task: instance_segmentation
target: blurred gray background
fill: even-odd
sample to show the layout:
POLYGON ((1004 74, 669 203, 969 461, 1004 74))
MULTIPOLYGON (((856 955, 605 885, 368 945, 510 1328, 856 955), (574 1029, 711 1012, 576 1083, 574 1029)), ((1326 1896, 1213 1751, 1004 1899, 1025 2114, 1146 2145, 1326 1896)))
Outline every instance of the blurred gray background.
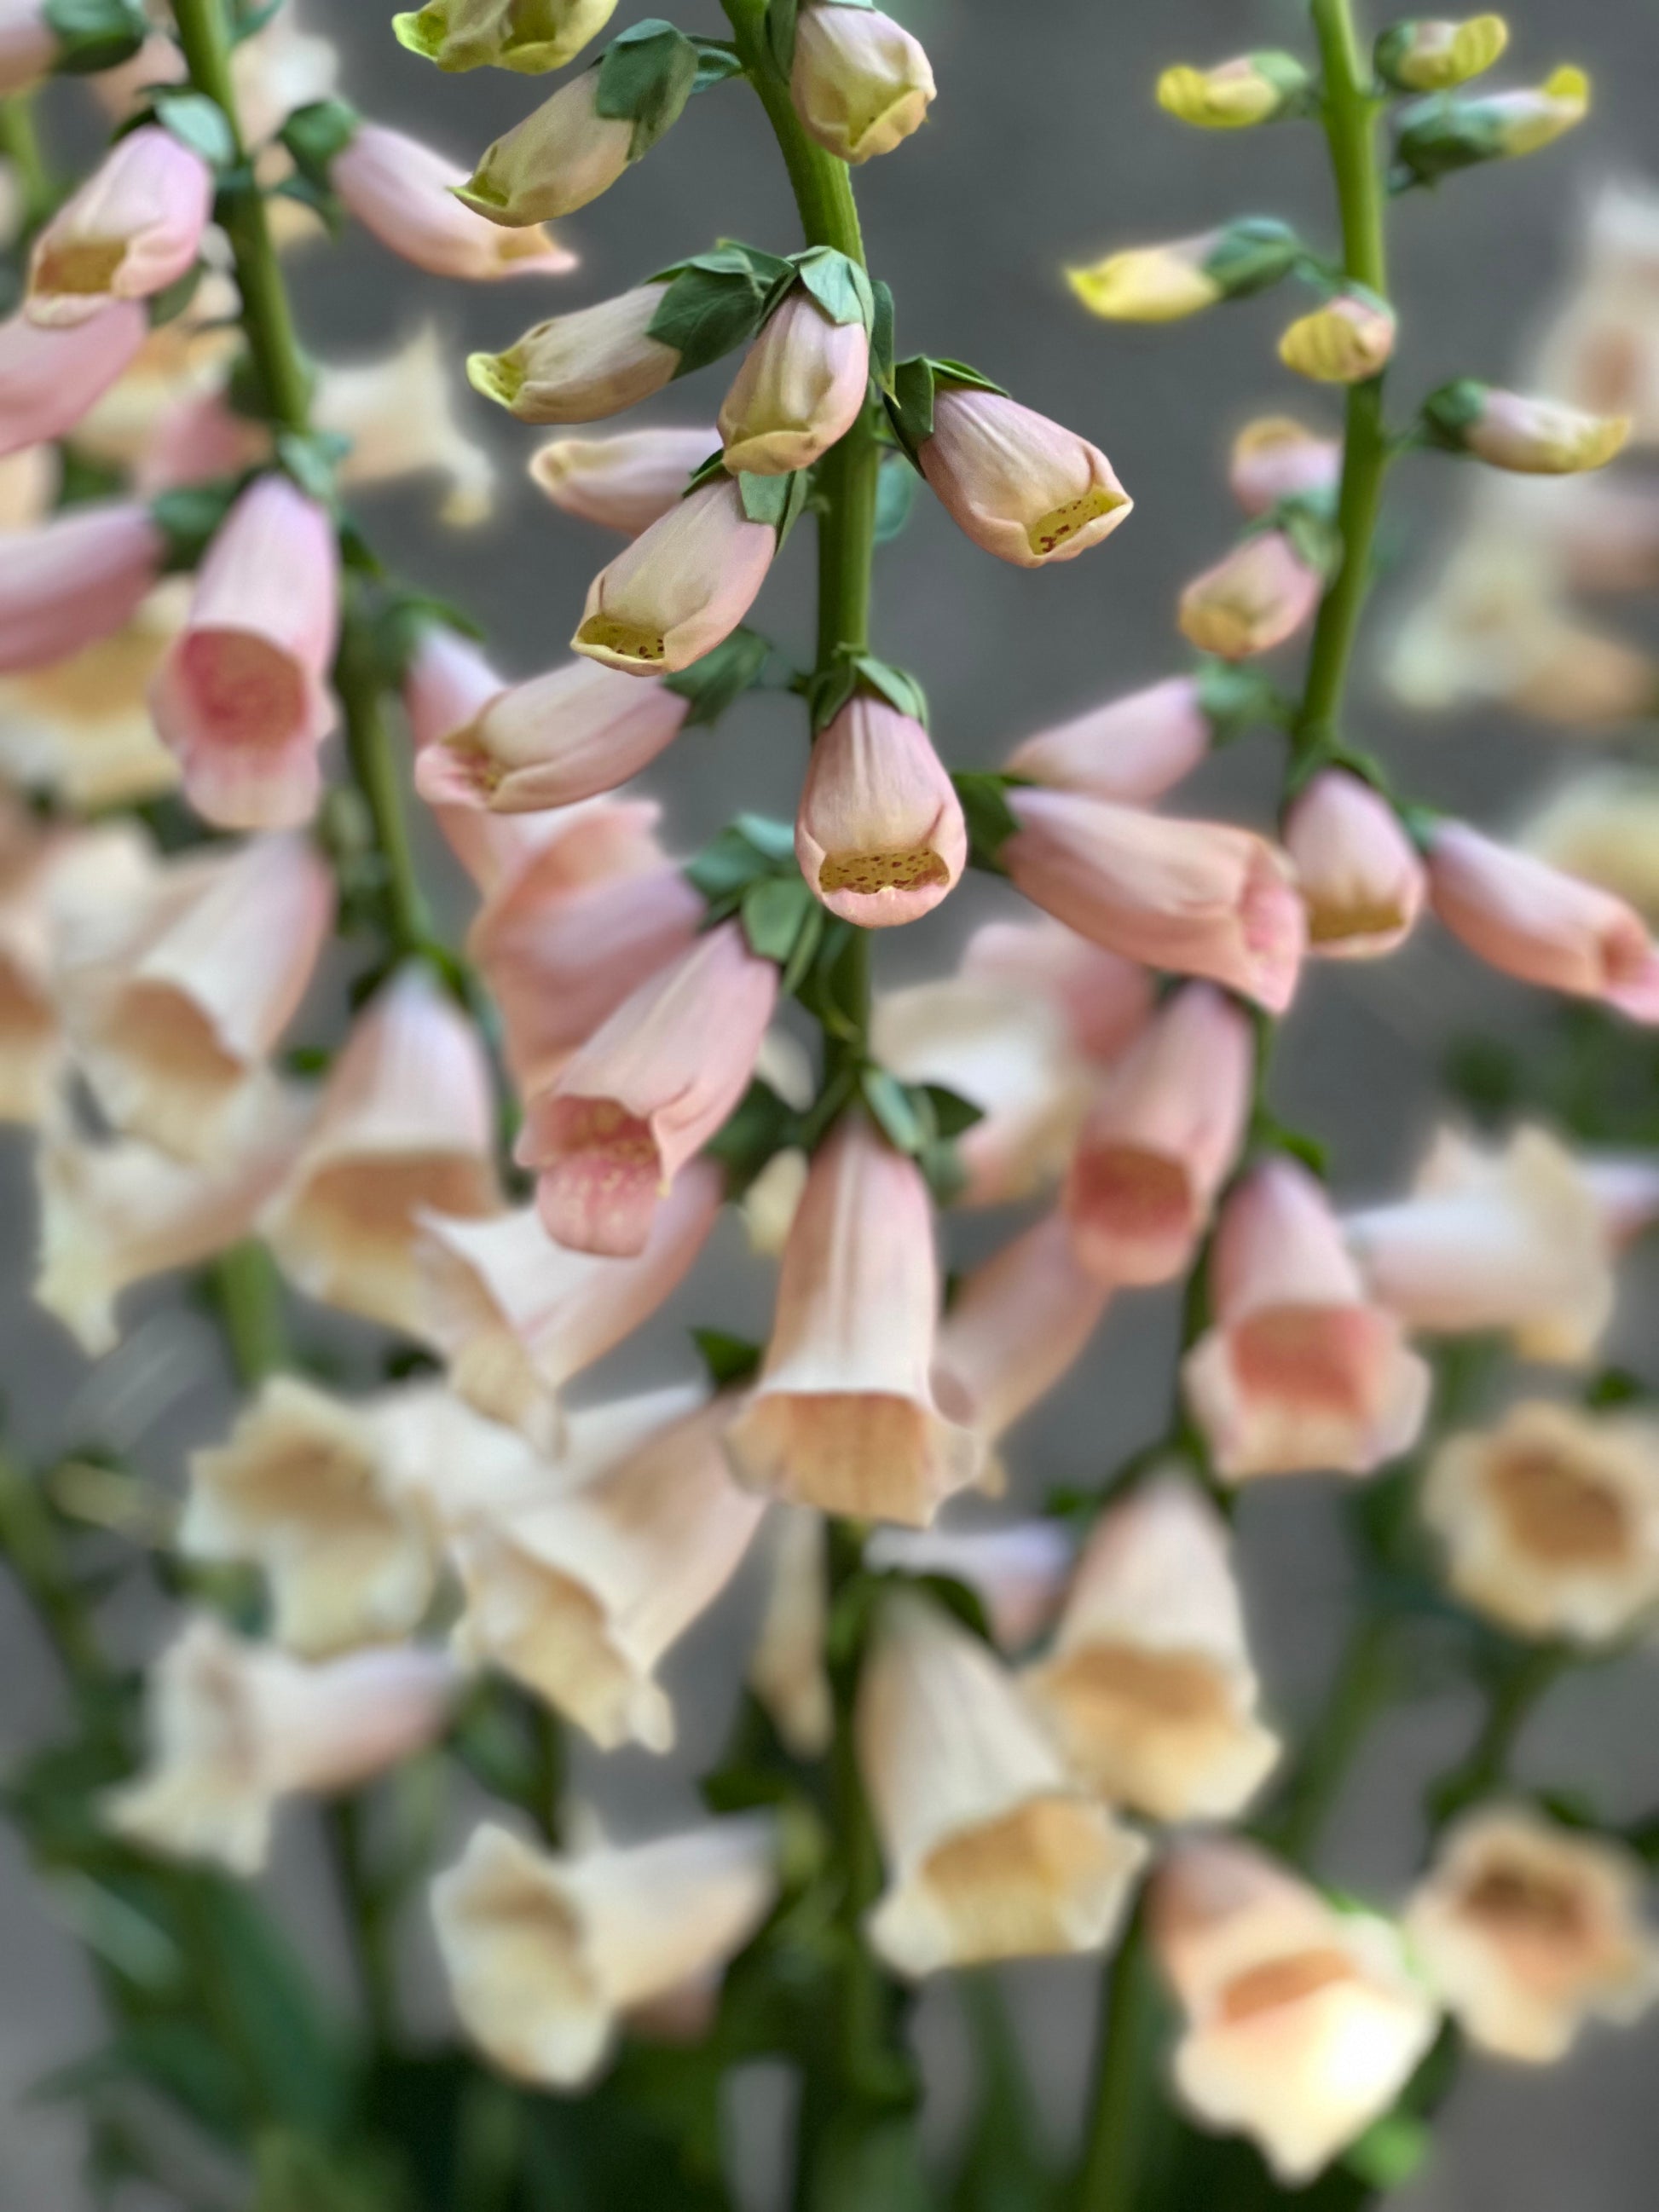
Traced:
MULTIPOLYGON (((1221 473, 1228 439, 1255 412, 1335 413, 1273 359, 1286 302, 1269 297, 1160 331, 1092 323, 1066 292, 1061 265, 1251 211, 1291 216, 1315 241, 1333 235, 1322 140, 1310 128, 1209 135, 1181 129, 1152 105, 1159 68, 1306 38, 1298 0, 1164 0, 1158 7, 909 0, 902 10, 930 47, 940 97, 921 136, 858 177, 872 263, 896 292, 900 349, 961 356, 1105 447, 1139 507, 1107 547, 1048 573, 1021 574, 979 553, 924 496, 907 534, 879 555, 876 648, 923 678, 941 750, 957 765, 991 764, 1028 731, 1183 664, 1171 611, 1181 583, 1224 550, 1237 525, 1221 473)), ((1402 389, 1509 369, 1571 253, 1589 190, 1607 175, 1658 171, 1659 16, 1647 0, 1516 0, 1506 81, 1533 82, 1567 58, 1590 69, 1597 101, 1590 123, 1559 148, 1407 198, 1392 219, 1402 389)), ((574 276, 467 291, 420 277, 357 234, 293 264, 306 335, 325 358, 367 356, 434 316, 463 349, 503 344, 539 316, 598 299, 728 233, 786 252, 798 238, 775 151, 753 101, 732 86, 696 101, 667 141, 562 232, 583 256, 574 276)), ((1331 1144, 1340 1188, 1357 1196, 1395 1186, 1422 1146, 1440 1042, 1468 1024, 1518 1028, 1530 1002, 1443 945, 1426 942, 1382 966, 1314 969, 1283 1047, 1279 1107, 1331 1144)), ((1418 2212, 1642 2212, 1659 2159, 1659 2016, 1641 2031, 1592 2033, 1571 2063, 1542 2074, 1470 2064, 1433 2165, 1401 2202, 1418 2212)), ((0 1327, 18 1434, 36 1450, 106 1431, 174 1486, 184 1451, 221 1433, 227 1401, 212 1334, 166 1295, 137 1300, 129 1344, 91 1375, 27 1295, 34 1214, 24 1145, 0 1152, 9 1242, 0 1327)), ((500 520, 465 538, 439 532, 424 489, 365 503, 369 533, 417 579, 482 617, 507 672, 527 675, 562 653, 588 579, 613 542, 542 507, 521 475, 538 436, 469 398, 464 404, 504 469, 500 520)), ((41 1907, 9 1835, 0 1839, 0 2208, 77 2212, 75 2128, 61 2111, 23 2103, 29 2083, 94 2039, 96 2015, 74 1945, 41 1907)), ((1250 1607, 1273 1708, 1292 1724, 1316 1707, 1340 1635, 1348 1594, 1330 1485, 1296 1481, 1252 1491, 1240 1522, 1250 1607)), ((1162 1425, 1176 1322, 1166 1299, 1124 1298, 1079 1370, 1013 1440, 1017 1496, 1090 1480, 1162 1425)), ((1415 794, 1498 823, 1560 771, 1576 743, 1501 716, 1413 726, 1361 676, 1355 729, 1415 794)), ((370 113, 469 155, 532 103, 534 87, 505 75, 445 79, 393 45, 388 0, 304 0, 303 21, 340 41, 345 91, 370 113)), ((1571 1682, 1553 1695, 1523 1746, 1528 1770, 1628 1814, 1659 1800, 1658 1662, 1643 1656, 1571 1682)), ((1334 1879, 1387 1901, 1414 1871, 1419 1784, 1458 1753, 1474 1708, 1449 1692, 1388 1721, 1340 1816, 1326 1863, 1334 1879)), ((653 778, 684 850, 739 807, 792 811, 804 737, 793 702, 752 696, 715 732, 689 735, 653 778)), ((680 1693, 683 1748, 666 1774, 640 1754, 590 1765, 583 1784, 615 1819, 656 1823, 720 1742, 738 1641, 755 1607, 746 1588, 690 1638, 667 1678, 680 1693)), ((1057 2139, 1075 2124, 1097 1972, 1086 1963, 1009 1976, 1057 2139)), ((687 1319, 762 1334, 768 1284, 728 1231, 696 1288, 597 1378, 601 1394, 684 1366, 687 1319)), ((53 1723, 55 1689, 22 1613, 0 1589, 0 1755, 39 1739, 53 1723)), ((1393 507, 1401 578, 1436 554, 1467 478, 1423 459, 1398 471, 1393 507)), ((942 971, 970 924, 1012 902, 983 882, 968 884, 936 923, 880 945, 886 980, 942 971)), ((1265 821, 1277 761, 1255 744, 1208 768, 1181 803, 1265 821)), ((299 1822, 276 1876, 321 1972, 337 1973, 338 1944, 299 1822)), ((772 635, 803 644, 811 605, 810 531, 794 538, 756 616, 772 635)), ((777 2085, 743 2086, 755 2144, 743 2182, 754 2212, 776 2205, 777 2085)), ((918 2021, 948 2121, 961 2025, 946 1991, 925 2000, 918 2021)), ((723 384, 719 367, 672 389, 647 419, 712 422, 723 384)), ((971 1257, 1008 1232, 1007 1219, 964 1224, 952 1253, 971 1257)), ((725 29, 714 0, 690 0, 676 17, 688 31, 725 29)), ((154 1649, 161 1625, 139 1616, 116 1624, 137 1651, 154 1649)), ((73 140, 77 94, 52 100, 60 143, 73 140)), ((1617 1354, 1641 1364, 1645 1332, 1626 1320, 1617 1354)), ((1634 1285, 1626 1313, 1654 1308, 1634 1285)), ((623 0, 617 27, 647 10, 623 0)))

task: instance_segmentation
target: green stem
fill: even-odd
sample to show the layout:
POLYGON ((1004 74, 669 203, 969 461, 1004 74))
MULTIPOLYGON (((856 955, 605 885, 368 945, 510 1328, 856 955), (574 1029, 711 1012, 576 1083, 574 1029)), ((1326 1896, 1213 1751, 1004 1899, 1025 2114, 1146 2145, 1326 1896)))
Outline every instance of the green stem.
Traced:
POLYGON ((279 1277, 266 1247, 252 1238, 226 1250, 215 1265, 215 1286, 238 1378, 246 1387, 253 1388, 288 1364, 289 1357, 279 1277))
POLYGON ((1148 2119, 1163 2108, 1156 2079, 1158 1991, 1144 1905, 1137 1912, 1110 1966, 1097 2036, 1097 2056, 1091 2112, 1075 2199, 1076 2212, 1141 2212, 1152 2152, 1148 2119))
POLYGON ((339 1882, 370 2035, 379 2050, 392 2048, 397 2039, 397 2009, 394 1930, 391 1925, 384 1892, 369 1869, 363 1826, 363 1802, 359 1797, 344 1797, 332 1802, 325 1810, 325 1824, 339 1882))
POLYGON ((1521 1650, 1490 1683, 1486 1714, 1480 1733, 1464 1761, 1431 1789, 1428 1801, 1431 1826, 1437 1833, 1463 1809, 1499 1790, 1504 1784, 1516 1741, 1540 1701, 1571 1662, 1558 1646, 1546 1644, 1521 1650))
POLYGON ((1388 1702, 1394 1683, 1390 1623, 1384 1614, 1366 1612, 1355 1622, 1329 1700, 1304 1748, 1278 1814, 1267 1825, 1270 1839, 1285 1858, 1305 1868, 1310 1863, 1364 1740, 1382 1707, 1388 1702))
POLYGON ((359 617, 349 612, 336 673, 352 775, 368 808, 385 874, 386 925, 395 951, 401 957, 418 956, 432 945, 431 926, 420 885, 404 801, 399 763, 384 711, 382 686, 374 665, 371 642, 362 635, 359 617))
POLYGON ((0 1457, 0 1547, 72 1682, 83 1688, 102 1681, 108 1672, 82 1598, 64 1562, 59 1536, 49 1508, 30 1476, 8 1457, 0 1457))
POLYGON ((60 194, 44 153, 32 94, 22 93, 0 100, 0 150, 11 166, 20 193, 22 240, 27 240, 53 211, 60 194))

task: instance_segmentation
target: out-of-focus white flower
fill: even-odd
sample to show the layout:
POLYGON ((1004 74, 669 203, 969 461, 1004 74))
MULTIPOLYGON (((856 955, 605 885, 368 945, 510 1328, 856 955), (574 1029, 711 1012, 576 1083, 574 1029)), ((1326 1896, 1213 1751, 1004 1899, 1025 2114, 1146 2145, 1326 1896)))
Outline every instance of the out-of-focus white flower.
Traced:
POLYGON ((442 478, 445 489, 439 519, 451 528, 469 529, 487 520, 495 509, 498 471, 489 451, 469 432, 456 408, 457 385, 450 372, 450 355, 438 326, 428 323, 394 352, 374 362, 324 368, 319 377, 313 410, 315 428, 350 440, 350 450, 342 462, 338 477, 343 488, 360 488, 430 472, 442 478))
POLYGON ((970 1528, 936 1528, 923 1532, 886 1528, 874 1531, 866 1544, 865 1562, 873 1571, 893 1569, 914 1577, 941 1576, 963 1583, 981 1600, 990 1632, 1004 1653, 1023 1651, 1051 1623, 1062 1601, 1073 1563, 1073 1542, 1060 1522, 1038 1520, 970 1528))
POLYGON ((80 812, 142 802, 175 787, 180 779, 179 763, 157 737, 147 700, 150 684, 187 611, 191 589, 186 579, 170 579, 154 590, 125 627, 47 667, 0 678, 0 772, 22 786, 51 793, 80 812))
POLYGON ((1626 901, 1652 926, 1659 926, 1659 776, 1638 763, 1607 763, 1583 773, 1560 788, 1526 819, 1517 836, 1521 848, 1626 901))

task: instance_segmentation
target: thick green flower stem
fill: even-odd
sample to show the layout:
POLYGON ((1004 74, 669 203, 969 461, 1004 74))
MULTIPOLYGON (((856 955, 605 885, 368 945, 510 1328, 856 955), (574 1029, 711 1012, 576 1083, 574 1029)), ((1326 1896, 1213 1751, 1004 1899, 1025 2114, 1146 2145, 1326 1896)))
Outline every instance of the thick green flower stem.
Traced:
POLYGON ((1093 2100, 1075 2198, 1075 2212, 1140 2212, 1147 2203, 1155 2145, 1154 2118, 1166 2114, 1158 2074, 1160 2005, 1143 1899, 1110 1963, 1097 2033, 1097 2057, 1093 2100))
POLYGON ((238 1379, 245 1388, 253 1389, 289 1364, 280 1280, 267 1248, 252 1238, 229 1249, 216 1262, 213 1285, 238 1379))
POLYGON ((1364 1610, 1355 1621, 1328 1701, 1304 1748, 1277 1817, 1266 1823, 1268 1839, 1283 1857, 1305 1869, 1311 1865, 1328 1822, 1370 1729, 1395 1690, 1395 1679, 1390 1620, 1380 1612, 1364 1610))
POLYGON ((348 606, 335 678, 343 717, 348 755, 353 778, 368 809, 384 874, 385 922, 392 947, 400 957, 416 957, 432 947, 431 926, 419 879, 403 797, 400 769, 384 710, 382 682, 362 617, 348 606))
POLYGON ((27 241, 51 214, 59 198, 40 140, 32 93, 21 93, 0 100, 0 151, 11 167, 20 194, 22 241, 27 241))

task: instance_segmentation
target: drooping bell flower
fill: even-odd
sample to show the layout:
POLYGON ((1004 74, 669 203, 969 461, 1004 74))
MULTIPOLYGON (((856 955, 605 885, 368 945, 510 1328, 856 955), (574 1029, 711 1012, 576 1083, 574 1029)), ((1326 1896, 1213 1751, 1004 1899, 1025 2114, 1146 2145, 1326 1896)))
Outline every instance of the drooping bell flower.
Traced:
POLYGON ((864 407, 869 380, 869 341, 862 322, 833 322, 804 286, 796 286, 772 313, 751 343, 720 408, 719 428, 728 471, 771 475, 811 467, 851 428, 864 407))
POLYGON ((1066 270, 1070 287, 1088 311, 1105 319, 1158 323, 1183 318, 1230 297, 1243 296, 1278 282, 1295 267, 1304 248, 1291 227, 1273 218, 1246 218, 1218 229, 1171 242, 1116 252, 1091 265, 1066 270))
POLYGON ((150 333, 148 317, 142 304, 122 301, 103 306, 91 319, 67 328, 44 330, 21 312, 0 325, 0 456, 58 438, 76 428, 138 358, 150 333))
POLYGON ((534 424, 587 423, 621 412, 663 389, 678 373, 680 352, 650 334, 650 326, 663 304, 664 285, 647 283, 607 301, 538 324, 502 354, 471 354, 465 366, 473 387, 522 421, 534 424))
POLYGON ((791 96, 799 118, 810 137, 836 157, 854 166, 892 150, 921 125, 937 90, 927 55, 915 37, 878 9, 835 4, 835 0, 811 0, 799 10, 790 79, 791 96))
POLYGON ((1184 636, 1200 649, 1231 661, 1259 655, 1285 642, 1312 618, 1322 592, 1320 573, 1302 559, 1285 532, 1271 528, 1247 538, 1221 562, 1191 581, 1181 596, 1177 617, 1184 636))
POLYGON ((602 195, 623 174, 634 157, 639 127, 634 116, 604 112, 599 104, 600 73, 589 68, 568 81, 548 100, 489 146, 469 179, 453 188, 461 204, 496 226, 521 229, 574 213, 602 195))
POLYGON ((1644 767, 1624 763, 1601 766, 1577 774, 1527 818, 1516 838, 1520 848, 1565 873, 1592 884, 1631 905, 1651 926, 1659 922, 1659 781, 1644 767))
POLYGON ((999 1649, 1006 1654, 1022 1652, 1052 1623, 1064 1599, 1073 1564, 1073 1543, 1061 1522, 1044 1519, 971 1528, 935 1528, 921 1531, 886 1528, 874 1530, 866 1543, 865 1563, 873 1571, 896 1570, 913 1577, 942 1577, 962 1583, 981 1601, 988 1628, 999 1649))
POLYGON ((1267 513, 1282 500, 1316 498, 1334 495, 1342 468, 1342 444, 1339 439, 1320 434, 1293 417, 1274 416, 1254 420, 1237 434, 1231 450, 1228 477, 1231 490, 1246 514, 1253 518, 1267 513))
POLYGON ((967 862, 968 838, 961 804, 922 725, 881 698, 860 693, 850 701, 814 741, 797 815, 795 847, 803 877, 829 911, 866 928, 902 925, 930 912, 954 889, 967 862))
POLYGON ((539 489, 562 511, 634 538, 668 513, 680 500, 690 475, 720 444, 718 430, 696 428, 645 428, 595 439, 567 436, 550 441, 532 458, 529 473, 539 489))
POLYGON ((550 1234, 573 1250, 624 1257, 644 1251, 659 1206, 678 1174, 722 1125, 743 1097, 776 1003, 779 970, 749 951, 740 924, 733 920, 707 933, 668 969, 638 988, 579 1050, 548 1091, 530 1100, 516 1157, 538 1173, 538 1206, 550 1234))
POLYGON ((930 1202, 919 1170, 856 1114, 842 1121, 818 1150, 782 1257, 772 1334, 758 1386, 727 1433, 727 1447, 739 1480, 757 1491, 849 1516, 926 1526, 946 1496, 975 1481, 984 1466, 985 1440, 940 1405, 933 1374, 940 1288, 930 1202))
POLYGON ((1423 416, 1439 443, 1472 454, 1493 467, 1523 475, 1560 476, 1599 470, 1621 452, 1633 427, 1631 416, 1593 414, 1559 400, 1527 396, 1466 379, 1440 388, 1424 404, 1423 416))
POLYGON ((1310 953, 1318 957, 1354 959, 1382 957, 1397 948, 1411 933, 1428 890, 1423 865, 1388 799, 1360 779, 1344 769, 1325 769, 1316 775, 1293 801, 1283 822, 1283 840, 1307 914, 1310 953))
POLYGON ((165 551, 162 534, 143 507, 125 501, 89 503, 68 509, 36 528, 0 534, 0 673, 35 669, 61 661, 125 626, 159 579, 165 551))
POLYGON ((920 447, 919 460, 928 483, 960 528, 984 550, 1024 568, 1072 559, 1110 534, 1128 517, 1133 505, 1103 453, 1083 438, 997 392, 946 384, 936 392, 933 434, 920 447))
POLYGON ((1075 1787, 1006 1671, 988 1648, 925 1598, 906 1592, 884 1600, 860 1678, 856 1719, 859 1759, 888 1871, 888 1887, 867 1921, 871 1945, 891 1969, 907 1978, 1004 1959, 1098 1953, 1111 1942, 1146 1851, 1146 1842, 1075 1787))
POLYGON ((579 659, 494 696, 475 719, 420 754, 416 781, 420 793, 434 805, 469 804, 507 815, 561 807, 615 789, 654 760, 679 733, 690 702, 657 683, 633 679, 592 660, 579 659))
POLYGON ((331 183, 349 212, 392 252, 432 275, 466 282, 490 282, 510 276, 563 275, 576 265, 576 257, 542 228, 504 229, 462 204, 454 190, 466 181, 464 167, 404 134, 372 123, 362 123, 330 165, 331 183))
POLYGON ((339 559, 335 526, 326 511, 281 475, 261 477, 242 494, 220 528, 198 571, 190 616, 155 677, 150 698, 159 732, 181 762, 186 795, 198 812, 220 828, 272 830, 299 826, 313 817, 322 787, 318 751, 337 721, 337 706, 328 683, 339 626, 339 559))
POLYGON ((1419 183, 1432 184, 1444 174, 1486 160, 1517 157, 1545 148, 1582 122, 1590 107, 1590 82, 1583 70, 1565 64, 1553 70, 1541 85, 1448 99, 1432 96, 1402 110, 1395 149, 1397 162, 1419 183))
POLYGON ((50 793, 76 814, 94 813, 152 799, 178 786, 179 765, 157 737, 148 706, 148 687, 161 657, 183 622, 188 602, 188 585, 175 578, 149 594, 127 624, 59 663, 0 679, 0 773, 18 787, 50 793))
POLYGON ((113 300, 143 300, 181 280, 195 264, 212 209, 215 180, 208 164, 164 127, 147 124, 118 141, 95 172, 52 217, 34 240, 30 255, 24 313, 38 326, 64 327, 84 324, 113 300))
POLYGON ((1431 1381, 1427 1364, 1407 1347, 1399 1320, 1371 1302, 1321 1184, 1297 1162, 1277 1157, 1255 1170, 1225 1201, 1209 1267, 1213 1322, 1182 1363, 1183 1383, 1194 1416, 1208 1439, 1218 1473, 1230 1482, 1310 1470, 1364 1474, 1409 1447, 1426 1413, 1431 1381))
POLYGON ((994 1443, 1062 1377, 1085 1351, 1105 1310, 1110 1292, 1079 1266, 1065 1220, 1051 1212, 1022 1232, 963 1279, 939 1329, 933 1370, 934 1389, 943 1409, 994 1443))
POLYGON ((771 524, 750 520, 735 482, 704 484, 647 530, 593 579, 572 646, 575 651, 635 676, 676 672, 703 657, 738 627, 761 590, 777 549, 778 533, 771 524))
POLYGON ((1017 746, 1004 765, 1006 774, 1039 784, 1116 801, 1142 804, 1158 799, 1199 765, 1208 753, 1212 733, 1195 678, 1175 678, 1109 702, 1060 726, 1032 736, 1017 746))

